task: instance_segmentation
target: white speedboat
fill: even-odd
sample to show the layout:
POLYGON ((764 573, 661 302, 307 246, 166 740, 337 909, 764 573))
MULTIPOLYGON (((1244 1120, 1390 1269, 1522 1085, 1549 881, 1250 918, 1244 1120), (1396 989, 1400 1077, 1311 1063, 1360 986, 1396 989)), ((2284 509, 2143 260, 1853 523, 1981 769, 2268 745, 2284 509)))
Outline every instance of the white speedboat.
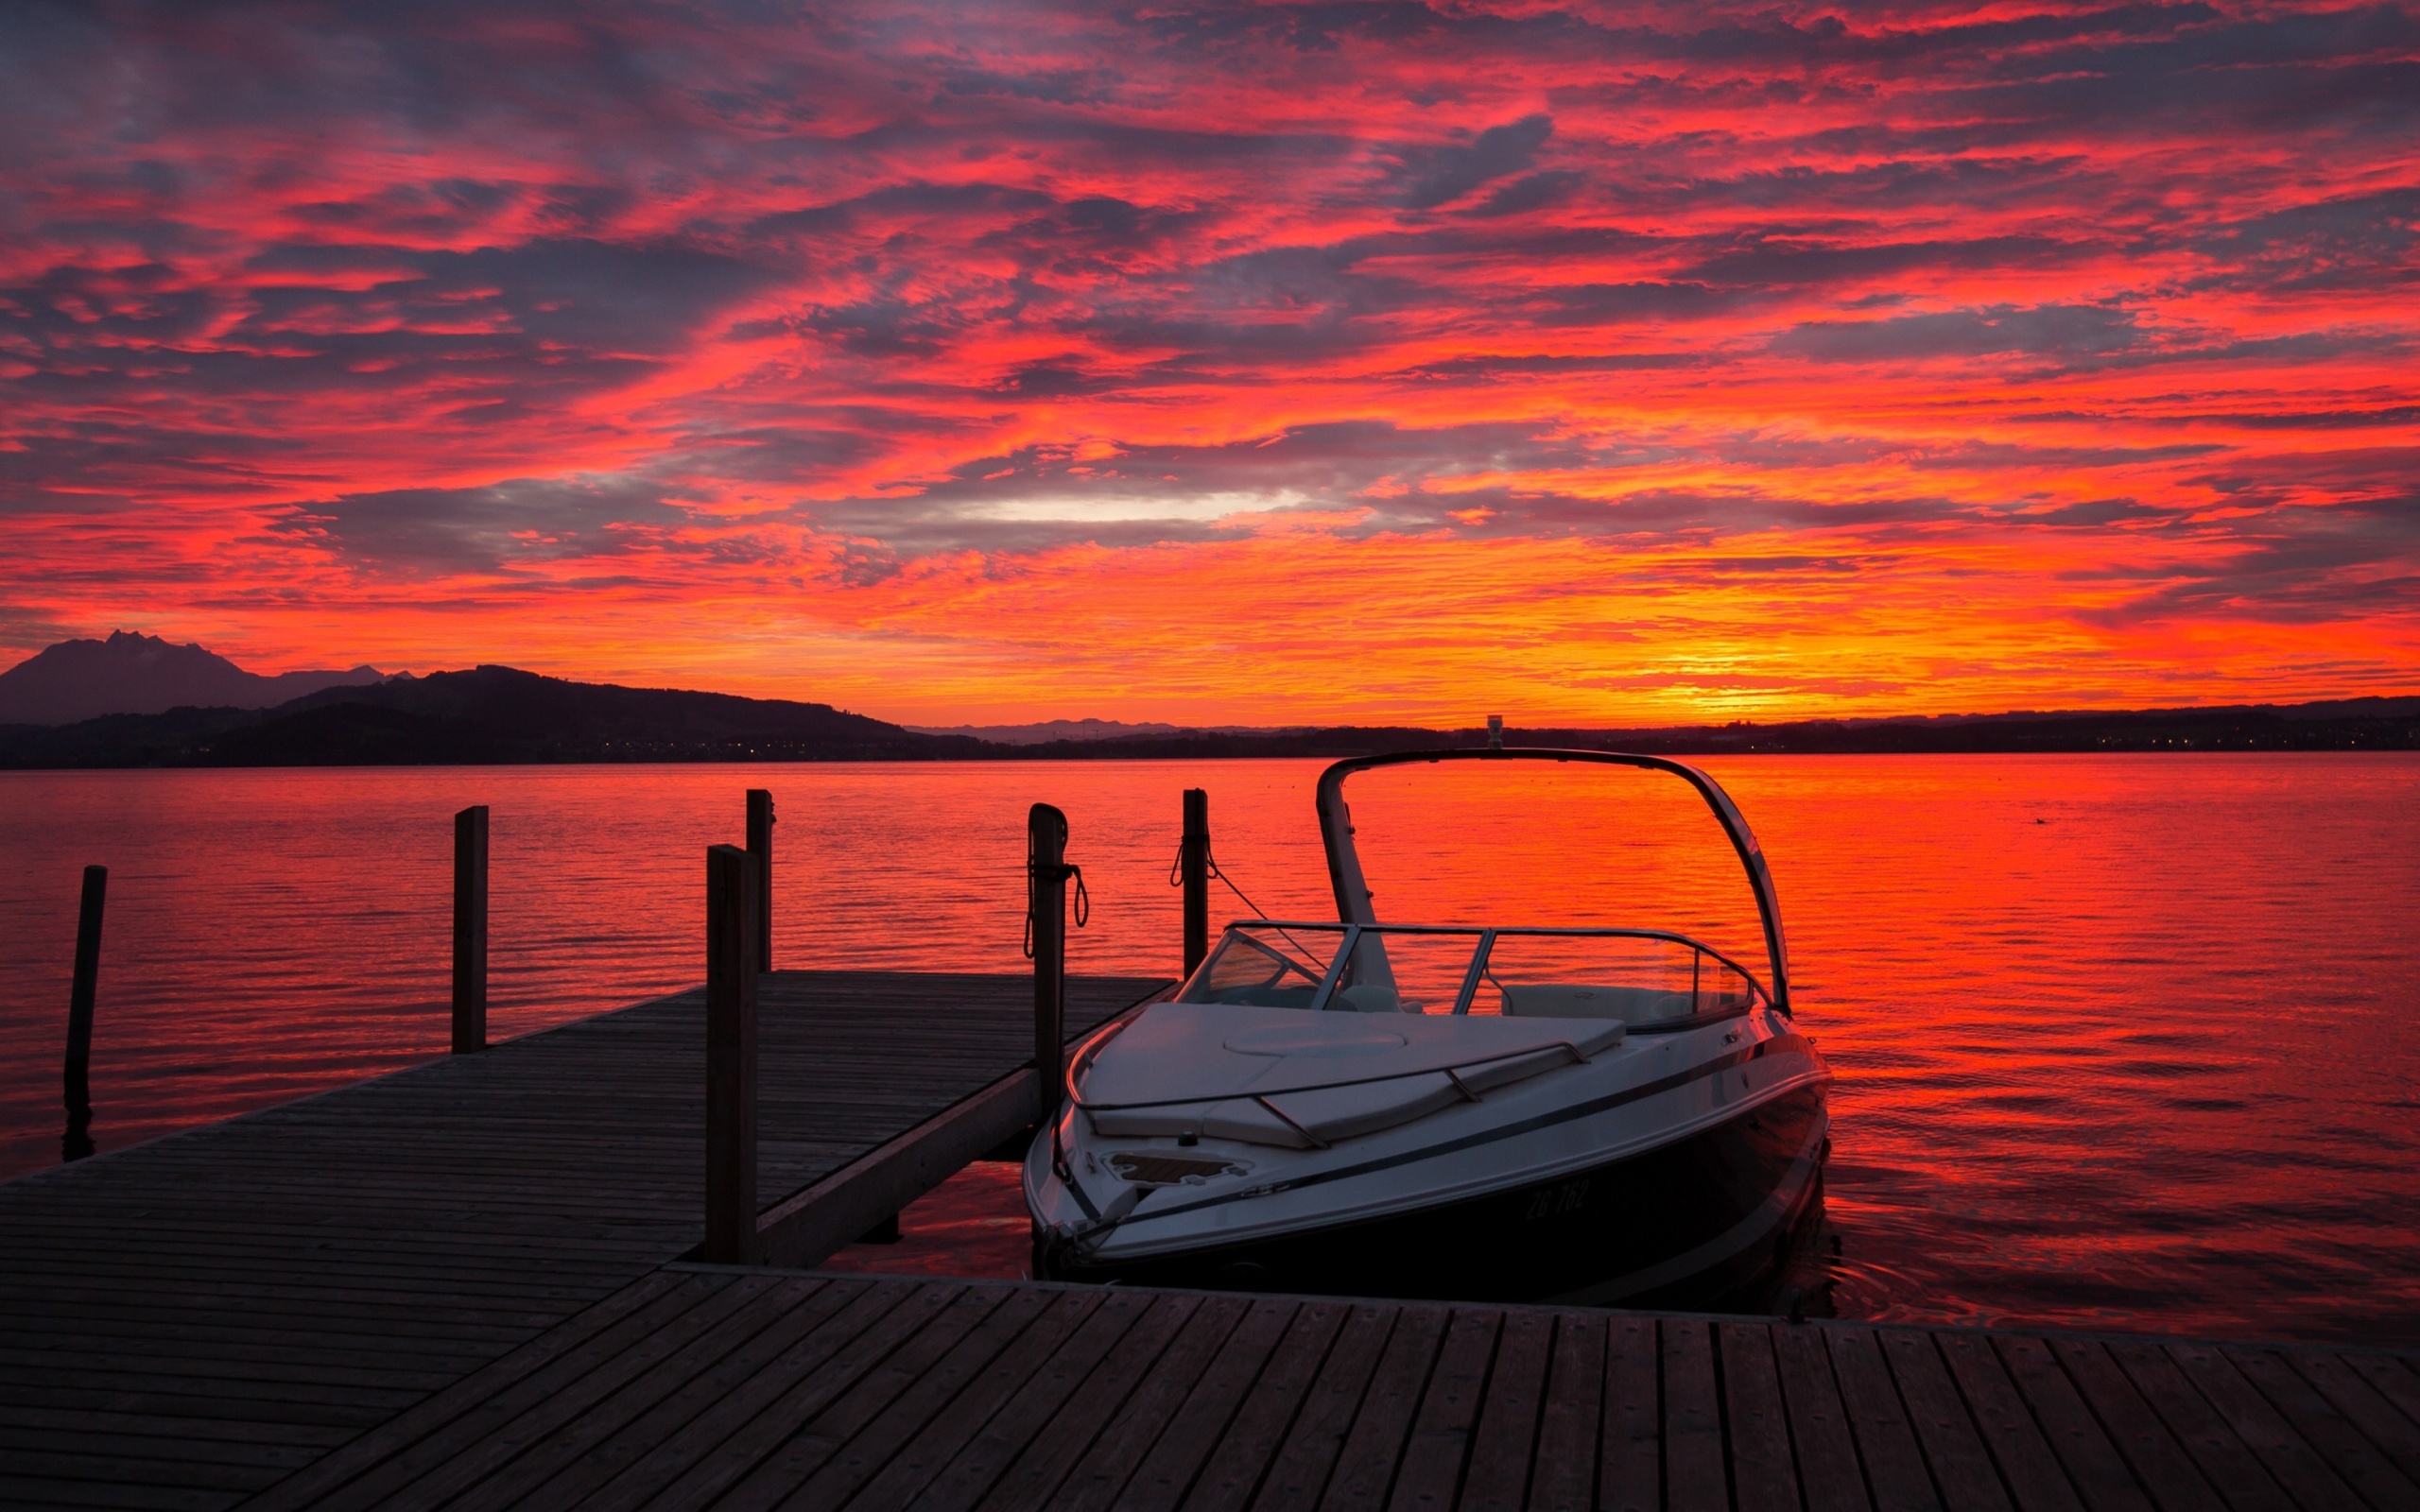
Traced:
POLYGON ((1593 1303, 1718 1302, 1754 1293, 1820 1194, 1830 1070, 1790 1020, 1786 947, 1771 876, 1748 825, 1714 781, 1685 764, 1642 755, 1494 747, 1378 756, 1336 763, 1321 778, 1317 801, 1340 920, 1235 923, 1175 996, 1090 1038, 1068 1062, 1065 1107, 1028 1156, 1024 1188, 1036 1226, 1036 1273, 1058 1279, 1361 1295, 1593 1303), (1648 928, 1448 927, 1385 924, 1374 919, 1341 789, 1348 777, 1375 766, 1467 760, 1600 763, 1664 772, 1690 783, 1714 812, 1744 868, 1762 923, 1770 985, 1708 944, 1648 928))

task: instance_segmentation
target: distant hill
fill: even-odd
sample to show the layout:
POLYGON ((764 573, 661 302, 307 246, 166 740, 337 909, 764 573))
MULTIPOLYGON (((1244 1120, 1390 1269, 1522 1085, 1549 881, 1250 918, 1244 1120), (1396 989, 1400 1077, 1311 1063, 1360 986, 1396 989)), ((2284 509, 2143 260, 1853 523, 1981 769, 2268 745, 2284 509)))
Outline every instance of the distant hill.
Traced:
POLYGON ((306 671, 267 676, 253 674, 195 644, 182 645, 144 634, 115 631, 106 640, 72 640, 54 644, 0 675, 0 724, 60 726, 110 714, 154 714, 182 706, 265 709, 334 686, 378 683, 385 675, 367 665, 345 671, 306 671))
POLYGON ((569 681, 507 667, 485 667, 320 691, 265 711, 186 707, 153 715, 115 715, 54 729, 0 730, 0 765, 40 766, 424 765, 775 760, 890 760, 980 755, 991 749, 978 742, 925 736, 821 704, 569 681))
POLYGON ((907 726, 916 733, 965 737, 1006 746, 1026 746, 1063 742, 1123 741, 1204 734, 1282 734, 1295 731, 1281 728, 1227 726, 1216 727, 1190 727, 1150 722, 1131 723, 1115 720, 1064 718, 1019 725, 907 726))
MULTIPOLYGON (((2380 696, 2298 704, 2118 711, 2036 712, 1619 729, 1507 728, 1507 744, 1687 757, 1730 754, 1886 754, 1896 753, 2420 749, 2420 696, 2380 696)), ((1020 746, 1016 756, 1046 759, 1205 759, 1268 757, 1336 757, 1485 744, 1485 730, 1346 726, 1290 730, 1184 730, 1173 734, 1098 741, 1058 741, 1020 746)))
MULTIPOLYGON (((0 766, 30 767, 995 759, 1330 757, 1483 744, 1483 730, 1347 726, 1273 730, 1150 728, 1107 721, 1058 721, 1074 729, 1107 727, 1121 731, 1104 738, 1031 738, 1053 726, 1005 727, 1025 739, 1013 745, 960 733, 926 733, 815 703, 568 681, 499 665, 321 690, 263 711, 221 706, 109 715, 64 726, 0 726, 0 766)), ((2420 698, 2399 696, 2291 705, 2108 712, 2024 712, 2002 714, 1629 729, 1511 729, 1510 744, 1689 755, 1746 754, 2420 749, 2420 698)))

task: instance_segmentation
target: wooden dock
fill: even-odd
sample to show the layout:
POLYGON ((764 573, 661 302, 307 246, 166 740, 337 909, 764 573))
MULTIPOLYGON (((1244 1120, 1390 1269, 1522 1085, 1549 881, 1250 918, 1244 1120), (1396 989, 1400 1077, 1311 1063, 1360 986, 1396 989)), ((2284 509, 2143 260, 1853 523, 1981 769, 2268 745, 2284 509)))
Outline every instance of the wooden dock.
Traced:
MULTIPOLYGON (((0 1185, 0 1505, 216 1508, 1608 1508, 1623 1512, 2420 1512, 2420 1358, 2388 1351, 1520 1308, 899 1279, 686 1262, 702 1230, 704 1010, 689 992, 0 1185)), ((759 1211, 793 1254, 824 1253, 1011 1129, 1031 1103, 1030 978, 783 971, 761 978, 759 1211)), ((1071 1037, 1156 992, 1159 982, 1071 980, 1065 1028, 1071 1037)))
POLYGON ((1606 1508, 1640 1512, 2400 1512, 2420 1504, 2420 1377, 2406 1359, 2360 1351, 1490 1307, 838 1277, 731 1268, 669 1267, 653 1273, 321 1459, 247 1504, 254 1508, 946 1509, 1606 1508))
MULTIPOLYGON (((0 1504, 228 1507, 497 1361, 691 1251, 702 1232, 705 1014, 701 989, 605 1015, 0 1184, 0 1504)), ((1033 1017, 1030 977, 786 971, 761 977, 760 1208, 813 1194, 834 1246, 858 1234, 1030 1118, 1033 1017)), ((1068 982, 1066 1030, 1078 1035, 1163 987, 1155 979, 1077 979, 1068 982)))

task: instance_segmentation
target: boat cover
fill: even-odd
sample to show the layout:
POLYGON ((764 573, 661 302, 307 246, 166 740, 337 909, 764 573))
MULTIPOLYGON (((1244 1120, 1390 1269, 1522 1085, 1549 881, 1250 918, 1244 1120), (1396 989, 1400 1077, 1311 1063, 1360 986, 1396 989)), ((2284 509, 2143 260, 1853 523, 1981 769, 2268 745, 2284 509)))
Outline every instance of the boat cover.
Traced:
POLYGON ((1619 1020, 1532 1020, 1470 1016, 1375 1015, 1238 1005, 1160 1003, 1149 1007, 1098 1054, 1080 1088, 1094 1130, 1106 1136, 1193 1135, 1296 1148, 1328 1144, 1411 1121, 1484 1091, 1589 1057, 1621 1040, 1625 1026, 1619 1020))

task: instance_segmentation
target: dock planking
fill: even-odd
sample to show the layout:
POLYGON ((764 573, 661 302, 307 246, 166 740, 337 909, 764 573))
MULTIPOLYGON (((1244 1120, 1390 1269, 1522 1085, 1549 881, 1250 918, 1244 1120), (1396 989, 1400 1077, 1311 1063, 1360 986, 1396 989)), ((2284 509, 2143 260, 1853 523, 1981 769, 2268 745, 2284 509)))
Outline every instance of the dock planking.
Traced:
POLYGON ((1717 1509, 1765 1512, 1894 1505, 2133 1508, 2206 1505, 2214 1430, 2249 1462, 2279 1465, 2295 1512, 2398 1512, 2412 1504, 2410 1360, 2379 1351, 1634 1314, 1596 1311, 871 1278, 677 1264, 647 1277, 245 1503, 262 1512, 307 1508, 821 1509, 824 1512, 1037 1512, 1041 1508, 1186 1512, 1282 1507, 1717 1509), (2161 1427, 2124 1381, 2156 1355, 2206 1409, 2161 1427), (2102 1347, 2143 1352, 2121 1377, 2102 1347))
MULTIPOLYGON (((723 1282, 650 1280, 699 1243, 702 1226, 704 1065, 703 990, 664 998, 0 1184, 0 1504, 230 1507, 596 1308, 634 1307, 631 1349, 674 1346, 669 1298, 725 1293, 723 1282)), ((1025 976, 786 971, 761 979, 760 1208, 853 1171, 880 1148, 1002 1088, 1032 1058, 1031 983, 1025 976)), ((1166 986, 1149 978, 1070 978, 1066 1030, 1080 1035, 1166 986)), ((719 1322, 684 1306, 678 1314, 704 1332, 657 1369, 677 1369, 773 1327, 777 1302, 760 1297, 719 1322)), ((579 1346, 593 1355, 622 1337, 607 1328, 579 1346)))

